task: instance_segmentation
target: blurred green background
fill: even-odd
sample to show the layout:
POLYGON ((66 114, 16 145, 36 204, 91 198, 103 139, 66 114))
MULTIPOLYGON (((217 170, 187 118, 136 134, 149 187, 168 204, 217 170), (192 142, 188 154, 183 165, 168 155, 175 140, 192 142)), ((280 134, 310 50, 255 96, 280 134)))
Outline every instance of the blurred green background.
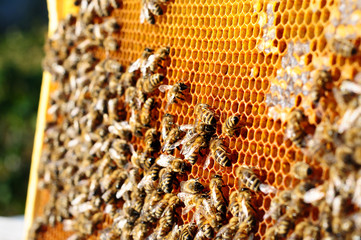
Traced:
POLYGON ((0 215, 6 216, 23 214, 25 205, 33 142, 42 75, 41 62, 43 55, 43 46, 47 28, 47 13, 45 0, 14 0, 10 1, 0 1, 0 215))

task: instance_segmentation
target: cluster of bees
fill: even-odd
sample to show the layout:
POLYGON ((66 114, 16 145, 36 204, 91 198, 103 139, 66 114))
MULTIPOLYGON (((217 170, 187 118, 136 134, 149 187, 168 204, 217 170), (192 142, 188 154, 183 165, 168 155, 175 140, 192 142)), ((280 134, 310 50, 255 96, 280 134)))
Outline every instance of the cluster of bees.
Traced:
MULTIPOLYGON (((296 240, 301 239, 361 239, 361 213, 359 209, 361 205, 361 157, 359 149, 361 149, 361 124, 359 120, 361 84, 358 74, 354 77, 354 81, 350 79, 344 80, 339 83, 335 83, 330 70, 316 70, 313 76, 313 84, 309 96, 306 97, 311 106, 317 113, 320 123, 316 125, 312 124, 304 108, 295 108, 289 114, 286 132, 287 137, 297 146, 304 149, 305 153, 310 155, 323 167, 327 169, 328 173, 326 180, 309 179, 313 171, 309 165, 303 162, 296 163, 293 168, 294 177, 303 180, 292 190, 286 190, 278 192, 277 196, 272 200, 270 208, 264 217, 276 220, 275 224, 266 231, 266 239, 277 239, 284 238, 296 240), (316 220, 310 220, 308 213, 317 211, 316 220)), ((331 52, 341 57, 348 58, 354 57, 358 51, 356 46, 347 40, 335 39, 329 42, 331 52)))
MULTIPOLYGON (((260 215, 254 204, 257 195, 276 193, 275 187, 262 183, 251 167, 241 166, 234 170, 229 150, 221 137, 216 135, 218 116, 211 106, 200 102, 194 107, 194 124, 177 125, 175 116, 167 112, 170 105, 187 100, 189 86, 180 81, 172 85, 162 85, 166 78, 166 68, 171 51, 171 47, 161 47, 157 49, 145 48, 140 57, 126 68, 109 55, 119 49, 119 43, 115 36, 122 27, 112 18, 102 19, 121 6, 117 0, 75 0, 80 9, 77 15, 70 15, 60 23, 58 29, 47 42, 44 69, 51 73, 55 88, 49 99, 48 117, 39 169, 39 188, 48 190, 50 196, 42 216, 37 218, 30 233, 30 239, 35 239, 48 227, 62 222, 64 230, 74 232, 69 240, 86 239, 91 235, 97 235, 101 239, 236 239, 245 240, 254 238, 260 215), (210 183, 188 177, 193 165, 202 163, 204 168, 208 167, 212 159, 222 170, 235 172, 238 188, 226 198, 223 193, 228 187, 219 173, 210 177, 210 183), (161 114, 158 98, 154 96, 159 91, 166 94, 166 104, 161 123, 157 124, 154 116, 161 114), (98 59, 99 50, 105 52, 105 59, 98 59), (184 214, 190 214, 187 221, 181 220, 184 214)), ((294 189, 281 191, 272 199, 269 211, 263 217, 275 219, 275 224, 265 232, 266 239, 361 239, 361 214, 358 210, 361 206, 361 140, 360 104, 361 82, 346 80, 339 86, 334 83, 331 72, 324 69, 315 71, 312 88, 308 97, 311 107, 322 113, 321 124, 311 124, 304 108, 295 108, 289 115, 286 135, 297 146, 306 150, 329 169, 329 177, 326 181, 310 180, 313 170, 306 162, 297 162, 292 169, 293 176, 301 180, 294 189), (318 220, 310 220, 306 209, 318 209, 318 220), (337 115, 329 117, 327 109, 335 105, 337 115)), ((155 16, 163 14, 161 5, 167 1, 142 0, 141 22, 155 23, 155 16)), ((330 51, 345 58, 356 56, 358 50, 351 42, 340 39, 333 39, 328 43, 330 51)), ((231 138, 239 133, 242 123, 239 115, 231 115, 221 126, 222 134, 231 138)))
MULTIPOLYGON (((81 6, 78 16, 70 15, 60 23, 58 29, 46 43, 46 57, 43 64, 45 70, 51 73, 55 90, 50 94, 47 123, 39 170, 39 188, 48 190, 50 196, 42 216, 36 219, 30 234, 30 239, 36 239, 38 234, 57 223, 62 223, 64 231, 75 232, 69 239, 85 239, 90 235, 96 234, 103 239, 253 239, 257 218, 257 211, 252 205, 252 199, 256 192, 270 193, 276 191, 273 187, 262 183, 252 169, 243 166, 237 169, 241 190, 232 192, 229 204, 223 193, 224 183, 221 175, 213 175, 208 186, 199 179, 188 179, 187 174, 204 153, 208 154, 203 167, 207 167, 212 159, 224 169, 232 168, 229 151, 222 139, 216 136, 217 115, 210 105, 200 103, 194 108, 195 123, 178 126, 174 115, 164 113, 161 124, 157 126, 152 116, 159 114, 156 99, 151 95, 159 91, 166 92, 166 112, 170 105, 186 100, 188 85, 180 81, 172 85, 161 85, 165 79, 166 66, 170 53, 170 47, 162 47, 155 50, 146 47, 138 59, 125 69, 117 60, 109 57, 111 52, 119 50, 119 43, 114 36, 121 28, 113 18, 97 23, 93 21, 96 17, 108 16, 111 10, 119 7, 116 1, 83 1, 75 2, 81 6), (194 212, 190 222, 184 223, 180 215, 194 212), (100 50, 106 53, 105 59, 99 59, 95 53, 100 50), (179 150, 181 157, 175 157, 175 149, 179 150)), ((227 118, 222 127, 223 134, 232 137, 239 131, 241 123, 239 116, 234 115, 227 118)))

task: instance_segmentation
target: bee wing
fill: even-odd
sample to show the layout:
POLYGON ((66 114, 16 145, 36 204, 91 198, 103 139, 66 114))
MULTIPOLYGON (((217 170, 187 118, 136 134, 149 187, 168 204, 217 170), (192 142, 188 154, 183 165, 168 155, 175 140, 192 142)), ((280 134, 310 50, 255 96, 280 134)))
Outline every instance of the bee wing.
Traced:
MULTIPOLYGON (((143 67, 145 72, 150 66, 151 66, 154 61, 155 61, 156 57, 153 53, 152 55, 149 56, 147 60, 146 62, 145 60, 143 67)), ((145 76, 147 74, 145 74, 142 72, 145 76)))
POLYGON ((358 94, 361 94, 361 85, 354 82, 348 81, 343 81, 340 87, 341 90, 351 92, 358 94))
POLYGON ((229 223, 221 227, 215 237, 215 239, 221 238, 222 239, 221 237, 223 234, 224 233, 227 231, 230 224, 229 223))
POLYGON ((133 146, 133 145, 134 144, 128 143, 129 148, 132 154, 133 155, 138 154, 135 150, 133 146))
POLYGON ((347 110, 341 120, 341 122, 339 126, 339 132, 341 133, 343 132, 352 126, 359 118, 361 114, 361 107, 359 107, 355 109, 351 109, 347 110))
POLYGON ((156 161, 157 164, 162 167, 166 167, 170 166, 171 161, 174 159, 174 156, 170 155, 161 154, 163 155, 160 155, 158 159, 156 161))
POLYGON ((121 159, 121 155, 113 148, 110 148, 109 151, 109 155, 112 160, 116 161, 121 159))
POLYGON ((157 10, 159 6, 157 8, 157 4, 158 4, 156 1, 152 0, 148 0, 147 6, 150 12, 154 14, 155 15, 162 15, 162 12, 158 12, 157 10))
POLYGON ((209 166, 211 157, 212 155, 213 154, 209 153, 204 163, 203 169, 205 169, 209 166))
POLYGON ((138 184, 137 186, 139 189, 143 189, 146 184, 152 181, 151 178, 152 177, 148 174, 144 176, 138 184))
MULTIPOLYGON (((140 68, 141 64, 141 59, 139 58, 129 66, 128 71, 129 72, 131 73, 136 71, 140 68)), ((142 17, 142 14, 141 15, 142 17)))
POLYGON ((313 188, 307 191, 303 196, 303 201, 306 203, 313 203, 318 201, 324 198, 325 194, 323 190, 323 186, 322 185, 316 188, 313 188))
POLYGON ((245 202, 245 199, 242 199, 241 203, 242 211, 245 215, 245 219, 248 218, 249 214, 249 212, 245 202))
POLYGON ((117 190, 116 197, 118 199, 122 198, 125 192, 130 191, 131 191, 132 187, 132 183, 129 180, 128 178, 126 183, 122 185, 121 189, 118 192, 117 190))
POLYGON ((118 4, 117 0, 109 0, 110 4, 114 9, 119 8, 119 2, 118 4))
POLYGON ((276 188, 267 184, 260 184, 260 192, 261 190, 264 194, 268 194, 273 193, 275 194, 277 190, 276 189, 276 188))
POLYGON ((187 159, 198 149, 200 149, 198 148, 202 145, 199 143, 194 143, 188 148, 190 149, 186 149, 183 146, 182 150, 185 149, 185 151, 184 150, 183 154, 185 158, 186 159, 187 159))
POLYGON ((172 87, 172 85, 161 85, 158 87, 161 92, 164 92, 171 89, 172 87))
POLYGON ((188 130, 190 130, 194 129, 194 126, 196 125, 192 124, 186 124, 179 126, 179 129, 184 132, 188 130))
POLYGON ((161 132, 162 138, 164 141, 167 137, 167 130, 165 126, 163 126, 161 132))
POLYGON ((179 236, 178 235, 180 231, 180 228, 178 224, 175 224, 172 229, 171 233, 169 235, 168 239, 179 239, 175 237, 179 236))
POLYGON ((182 215, 185 215, 197 205, 194 204, 190 204, 192 205, 189 205, 184 208, 182 208, 182 215))
POLYGON ((175 143, 170 145, 169 143, 170 139, 168 139, 168 136, 165 141, 164 145, 162 149, 162 151, 168 150, 172 150, 179 146, 182 142, 182 140, 180 140, 176 142, 175 143))
POLYGON ((156 240, 158 236, 157 237, 158 233, 157 232, 153 232, 152 234, 148 236, 145 240, 156 240))
POLYGON ((98 142, 94 143, 94 144, 90 150, 89 149, 89 154, 92 155, 93 155, 98 152, 101 148, 102 144, 99 140, 98 142))
MULTIPOLYGON (((143 3, 143 5, 141 9, 140 19, 140 23, 144 23, 146 19, 147 20, 149 17, 150 19, 150 14, 151 14, 146 3, 144 2, 146 1, 142 1, 143 3)), ((139 69, 138 67, 137 71, 139 69)))
POLYGON ((356 182, 355 190, 353 195, 352 200, 358 207, 361 207, 361 178, 358 178, 356 182))
POLYGON ((119 123, 118 122, 114 122, 114 124, 113 124, 115 128, 120 129, 124 128, 128 130, 131 130, 130 124, 126 121, 123 121, 119 123))
POLYGON ((186 207, 192 205, 192 207, 194 207, 194 203, 192 203, 192 198, 193 200, 194 195, 186 192, 181 192, 177 194, 178 198, 183 202, 184 202, 184 203, 186 207))
MULTIPOLYGON (((326 202, 330 205, 335 197, 336 196, 336 192, 335 187, 333 183, 334 182, 330 182, 328 185, 328 187, 325 194, 325 198, 326 202)), ((355 188, 355 193, 354 193, 355 195, 357 190, 358 191, 360 190, 357 188, 355 188)))
POLYGON ((170 141, 168 141, 166 142, 164 146, 163 148, 163 152, 166 148, 168 150, 172 150, 176 148, 182 144, 182 140, 180 140, 178 141, 173 144, 169 145, 169 143, 166 143, 170 141))

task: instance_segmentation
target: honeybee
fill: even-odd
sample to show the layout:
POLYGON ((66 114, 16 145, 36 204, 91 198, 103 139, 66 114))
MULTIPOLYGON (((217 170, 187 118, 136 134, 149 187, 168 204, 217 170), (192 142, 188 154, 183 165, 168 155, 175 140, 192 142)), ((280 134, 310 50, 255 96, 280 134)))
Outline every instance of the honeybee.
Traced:
POLYGON ((164 195, 163 199, 160 200, 150 211, 151 214, 154 218, 159 219, 160 219, 163 214, 164 211, 167 207, 169 203, 169 199, 174 195, 170 193, 168 193, 164 195))
POLYGON ((142 108, 140 116, 140 122, 145 126, 149 126, 149 124, 151 120, 151 110, 153 109, 154 105, 154 99, 152 98, 148 98, 145 102, 142 108))
POLYGON ((156 0, 142 0, 142 6, 140 16, 140 23, 144 23, 145 19, 148 23, 153 24, 155 23, 155 21, 154 15, 162 15, 163 13, 163 11, 159 4, 156 0))
POLYGON ((213 238, 214 234, 214 231, 207 219, 207 218, 202 215, 204 214, 196 214, 195 217, 195 221, 198 227, 198 231, 194 238, 196 240, 209 239, 213 238))
POLYGON ((135 225, 131 233, 134 240, 144 240, 146 237, 150 229, 146 223, 139 222, 136 226, 135 225))
POLYGON ((150 193, 154 192, 154 191, 156 187, 156 181, 158 179, 158 175, 160 170, 160 167, 153 167, 158 165, 154 165, 150 170, 151 172, 143 176, 143 177, 139 183, 137 184, 138 189, 144 189, 146 193, 150 194, 150 193), (156 178, 154 176, 155 174, 156 178), (153 180, 154 178, 155 180, 153 180))
POLYGON ((133 188, 137 186, 141 179, 138 169, 131 169, 129 172, 128 177, 120 189, 116 194, 116 198, 118 199, 122 198, 125 193, 132 190, 133 188))
POLYGON ((276 197, 272 199, 270 207, 268 211, 264 216, 264 219, 271 217, 276 220, 277 219, 282 215, 283 215, 287 207, 291 201, 292 190, 285 190, 281 192, 280 192, 279 196, 276 196, 276 197))
POLYGON ((255 223, 256 209, 252 206, 251 201, 251 191, 247 188, 242 188, 238 196, 238 201, 240 208, 238 215, 239 218, 242 222, 247 223, 248 229, 252 229, 255 223))
POLYGON ((107 20, 102 23, 102 29, 109 34, 111 34, 112 33, 120 30, 120 26, 117 22, 115 18, 111 18, 107 20))
POLYGON ((228 209, 233 216, 236 217, 240 216, 240 205, 238 199, 239 199, 239 195, 238 191, 234 191, 230 194, 229 198, 229 202, 228 209))
POLYGON ((323 97, 327 91, 331 91, 332 87, 331 83, 332 81, 332 77, 329 71, 323 70, 317 70, 314 76, 313 84, 314 83, 311 89, 310 96, 309 94, 312 104, 314 104, 315 105, 319 103, 321 97, 323 97))
POLYGON ((109 16, 111 7, 114 9, 119 7, 119 5, 116 0, 97 0, 98 4, 96 4, 94 5, 100 8, 98 9, 100 10, 96 11, 100 13, 103 14, 98 16, 109 16))
POLYGON ((128 69, 128 72, 133 73, 131 72, 135 72, 142 68, 146 63, 149 57, 153 52, 153 49, 147 48, 145 48, 141 55, 141 57, 137 59, 134 63, 132 63, 128 69))
POLYGON ((210 196, 213 204, 219 213, 220 212, 224 217, 225 215, 227 210, 225 198, 224 197, 221 189, 224 184, 222 178, 222 176, 218 175, 214 175, 211 180, 209 185, 210 191, 210 196))
POLYGON ((275 235, 281 237, 286 237, 289 232, 294 226, 294 217, 291 215, 286 213, 285 215, 281 216, 278 220, 275 225, 275 235))
POLYGON ((119 123, 117 122, 113 122, 113 124, 108 127, 109 132, 115 135, 121 137, 119 138, 123 139, 127 141, 130 141, 132 137, 132 132, 131 132, 129 124, 125 121, 119 123))
MULTIPOLYGON (((316 226, 310 222, 307 222, 307 223, 303 231, 304 231, 303 235, 303 239, 308 240, 319 239, 320 237, 320 228, 317 226, 316 226)), ((298 224, 296 227, 297 228, 298 224)))
POLYGON ((144 137, 145 145, 145 152, 148 153, 152 154, 152 153, 156 152, 159 147, 160 144, 158 139, 158 135, 157 131, 153 128, 147 130, 144 137))
POLYGON ((120 169, 117 169, 111 173, 106 175, 99 181, 92 181, 92 185, 91 185, 93 189, 91 190, 95 190, 99 184, 100 183, 101 190, 104 192, 105 191, 110 188, 111 188, 111 186, 119 180, 121 180, 124 182, 127 177, 126 173, 120 169))
POLYGON ((333 38, 332 40, 331 38, 330 49, 331 51, 335 53, 344 57, 351 57, 357 54, 358 53, 358 49, 357 48, 354 44, 349 41, 345 39, 337 38, 333 38))
POLYGON ((110 59, 106 59, 105 61, 104 59, 104 70, 107 72, 116 73, 121 72, 123 67, 122 66, 120 63, 114 60, 110 59))
POLYGON ((118 110, 120 103, 118 99, 119 98, 112 98, 114 99, 109 99, 107 103, 107 108, 108 112, 109 122, 112 123, 119 120, 118 110))
POLYGON ((109 189, 104 192, 101 197, 104 201, 106 203, 113 202, 111 201, 115 200, 116 195, 117 191, 117 189, 113 187, 109 189))
POLYGON ((213 111, 211 109, 210 111, 210 106, 206 104, 197 104, 195 107, 195 112, 197 119, 198 119, 202 122, 208 125, 215 125, 216 123, 216 119, 213 111))
POLYGON ((151 168, 155 162, 156 159, 153 157, 147 157, 142 159, 144 159, 144 161, 141 161, 141 165, 144 170, 147 171, 150 169, 151 169, 151 168))
POLYGON ((118 42, 117 41, 114 37, 110 36, 108 36, 108 38, 107 36, 103 42, 103 45, 106 51, 114 51, 118 50, 119 46, 118 42))
POLYGON ((109 155, 112 160, 116 162, 119 167, 123 167, 127 162, 128 157, 130 153, 130 149, 129 145, 125 140, 121 139, 118 139, 114 140, 110 149, 109 150, 109 155))
POLYGON ((183 131, 181 131, 179 127, 173 127, 169 132, 166 138, 165 139, 164 144, 162 150, 168 153, 169 154, 173 154, 173 152, 176 147, 176 143, 181 139, 183 135, 183 131))
POLYGON ((289 239, 294 240, 302 240, 303 238, 305 228, 307 228, 310 223, 307 221, 301 221, 303 222, 298 223, 295 228, 294 232, 289 236, 289 239))
POLYGON ((173 227, 172 231, 168 234, 166 239, 169 240, 178 240, 180 236, 181 230, 181 229, 176 223, 173 227))
POLYGON ((134 136, 139 137, 143 136, 142 130, 143 128, 142 124, 141 124, 139 119, 139 115, 134 113, 134 111, 133 110, 131 117, 129 121, 129 126, 134 136))
POLYGON ((143 85, 142 88, 144 93, 150 93, 154 91, 163 81, 164 77, 165 76, 159 73, 155 73, 157 74, 150 75, 145 78, 144 79, 143 85))
POLYGON ((320 215, 319 216, 319 224, 321 228, 322 229, 326 232, 332 232, 332 218, 333 220, 332 213, 332 209, 330 205, 325 201, 322 201, 320 205, 319 206, 320 215))
POLYGON ((173 189, 173 185, 175 178, 175 174, 174 172, 169 170, 169 169, 164 168, 160 170, 159 175, 161 176, 160 179, 160 187, 163 192, 167 193, 171 193, 173 189))
POLYGON ((162 167, 156 164, 153 164, 153 165, 150 170, 149 175, 150 175, 152 180, 154 181, 158 180, 160 171, 162 168, 162 167))
POLYGON ((95 0, 94 3, 94 12, 100 17, 106 16, 106 12, 103 12, 103 8, 102 10, 100 3, 100 0, 95 0))
MULTIPOLYGON (((213 138, 210 142, 210 148, 211 154, 214 160, 219 164, 224 167, 230 167, 232 163, 231 162, 228 156, 228 153, 226 148, 223 144, 222 140, 218 138, 213 138)), ((205 163, 205 167, 209 166, 207 165, 209 164, 205 163)))
POLYGON ((175 197, 170 198, 169 203, 166 209, 165 209, 159 222, 160 222, 159 228, 157 232, 157 239, 161 239, 165 237, 171 230, 175 222, 175 210, 178 203, 173 201, 177 199, 176 195, 175 197))
POLYGON ((181 96, 181 95, 184 96, 184 95, 183 91, 187 89, 188 87, 188 86, 180 82, 177 83, 173 85, 161 85, 159 86, 159 90, 162 92, 164 92, 168 90, 167 97, 167 103, 165 109, 166 112, 167 110, 169 105, 175 103, 177 103, 177 99, 184 100, 181 96))
POLYGON ((161 121, 162 128, 161 133, 163 141, 164 140, 166 139, 168 134, 173 127, 174 125, 174 120, 175 122, 174 116, 168 113, 167 113, 163 115, 162 122, 161 121))
POLYGON ((312 169, 307 163, 301 162, 296 162, 292 168, 292 172, 296 178, 301 179, 301 180, 306 178, 312 174, 312 169))
POLYGON ((294 109, 289 115, 287 123, 286 136, 298 147, 305 147, 305 138, 307 134, 306 129, 308 125, 308 119, 304 113, 301 109, 294 109))
POLYGON ((223 122, 222 128, 222 132, 226 134, 228 136, 232 137, 237 129, 240 122, 240 118, 237 116, 233 115, 233 116, 228 117, 224 123, 223 122))
POLYGON ((233 239, 236 240, 253 240, 254 238, 254 233, 250 233, 251 230, 252 232, 252 226, 251 228, 247 222, 241 222, 237 231, 233 239))
POLYGON ((221 228, 215 237, 215 240, 232 240, 235 235, 239 227, 240 223, 240 221, 238 217, 232 217, 229 221, 229 223, 221 228))
POLYGON ((84 40, 77 45, 75 49, 77 50, 75 51, 82 53, 80 54, 85 54, 88 50, 89 49, 94 48, 98 46, 98 42, 93 40, 94 39, 90 39, 88 38, 84 40))
POLYGON ((32 240, 34 239, 35 240, 39 232, 43 231, 46 224, 46 221, 44 217, 37 217, 34 221, 34 222, 31 227, 29 231, 29 233, 28 238, 32 240))
POLYGON ((265 237, 266 240, 275 240, 279 238, 276 235, 276 227, 275 225, 271 227, 266 230, 265 237))
POLYGON ((196 179, 190 179, 186 181, 182 181, 180 184, 181 192, 189 193, 194 194, 196 194, 202 191, 203 191, 204 187, 200 182, 198 178, 196 179))
POLYGON ((183 159, 177 158, 171 155, 167 155, 163 154, 159 156, 159 157, 156 161, 156 162, 159 166, 168 168, 172 171, 178 173, 184 173, 186 169, 187 168, 186 163, 183 159))
POLYGON ((141 189, 135 189, 137 190, 133 190, 131 194, 132 204, 132 209, 138 213, 137 215, 140 215, 141 212, 143 207, 146 195, 146 193, 141 189))
POLYGON ((239 179, 241 186, 242 184, 248 188, 249 188, 254 191, 261 191, 266 194, 273 193, 277 192, 275 191, 277 190, 273 187, 269 185, 261 183, 259 179, 251 169, 247 167, 241 167, 237 169, 237 176, 239 179))
POLYGON ((139 101, 137 97, 137 91, 135 87, 128 87, 125 91, 125 103, 127 103, 129 105, 130 109, 134 110, 138 109, 140 105, 139 101))
POLYGON ((184 156, 192 165, 195 164, 198 158, 198 155, 201 149, 203 149, 207 147, 209 142, 209 138, 207 136, 199 135, 190 135, 188 133, 182 141, 183 145, 181 152, 184 156))
POLYGON ((180 235, 180 240, 192 240, 194 237, 196 232, 196 228, 195 225, 188 223, 189 224, 185 224, 182 229, 180 235))
MULTIPOLYGON (((149 56, 148 60, 147 61, 142 70, 142 72, 145 76, 148 72, 148 69, 150 73, 154 73, 160 66, 161 68, 161 62, 165 60, 169 55, 170 51, 170 47, 162 47, 158 49, 157 49, 155 53, 149 56)), ((184 89, 184 86, 183 87, 184 89)))

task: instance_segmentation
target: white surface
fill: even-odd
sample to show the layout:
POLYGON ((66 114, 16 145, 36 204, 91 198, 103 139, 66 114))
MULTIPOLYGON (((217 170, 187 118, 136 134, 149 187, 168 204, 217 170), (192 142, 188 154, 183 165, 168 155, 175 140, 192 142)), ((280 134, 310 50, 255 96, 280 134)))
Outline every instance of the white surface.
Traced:
POLYGON ((11 217, 0 217, 0 239, 3 240, 19 240, 23 239, 24 235, 24 216, 15 216, 11 217))

